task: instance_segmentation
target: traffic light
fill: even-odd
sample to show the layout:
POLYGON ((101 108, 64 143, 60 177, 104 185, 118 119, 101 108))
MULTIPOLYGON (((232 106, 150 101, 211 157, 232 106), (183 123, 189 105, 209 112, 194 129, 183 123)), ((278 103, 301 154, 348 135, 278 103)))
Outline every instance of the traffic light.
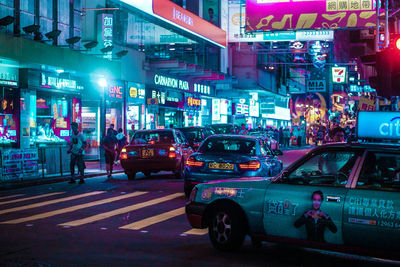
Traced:
POLYGON ((400 34, 392 34, 390 39, 389 48, 390 49, 394 52, 399 52, 400 54, 400 34))

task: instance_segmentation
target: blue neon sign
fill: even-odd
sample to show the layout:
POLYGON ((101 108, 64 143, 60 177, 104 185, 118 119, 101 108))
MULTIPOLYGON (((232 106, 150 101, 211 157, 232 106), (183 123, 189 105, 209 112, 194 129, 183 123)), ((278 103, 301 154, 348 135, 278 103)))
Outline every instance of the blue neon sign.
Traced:
POLYGON ((377 139, 395 139, 400 140, 400 112, 366 112, 360 111, 358 116, 357 129, 357 134, 358 138, 363 139, 370 139, 368 138, 377 139))

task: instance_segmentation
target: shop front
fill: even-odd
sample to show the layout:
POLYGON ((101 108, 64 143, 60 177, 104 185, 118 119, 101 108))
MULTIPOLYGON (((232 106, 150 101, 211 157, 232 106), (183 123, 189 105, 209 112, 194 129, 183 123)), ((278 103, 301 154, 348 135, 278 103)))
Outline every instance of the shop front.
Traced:
POLYGON ((207 100, 215 91, 211 86, 195 81, 159 73, 147 72, 146 93, 146 129, 161 128, 177 127, 190 126, 198 126, 207 124, 210 119, 210 114, 205 111, 203 107, 208 108, 207 100), (204 114, 204 123, 202 118, 204 114))
POLYGON ((38 166, 38 172, 42 177, 69 173, 69 157, 67 153, 70 136, 70 129, 71 122, 77 122, 82 130, 82 108, 81 95, 84 88, 78 79, 68 76, 61 76, 57 73, 45 72, 40 72, 36 70, 26 69, 20 70, 21 80, 21 99, 20 116, 21 120, 20 129, 20 149, 29 153, 23 157, 35 158, 35 151, 37 151, 38 166))

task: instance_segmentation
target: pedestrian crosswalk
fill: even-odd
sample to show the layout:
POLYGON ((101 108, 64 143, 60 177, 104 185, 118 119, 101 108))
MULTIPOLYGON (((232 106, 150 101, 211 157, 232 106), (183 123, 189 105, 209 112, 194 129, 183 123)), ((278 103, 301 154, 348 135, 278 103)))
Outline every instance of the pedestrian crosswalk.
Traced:
MULTIPOLYGON (((4 225, 15 225, 23 223, 33 223, 54 217, 56 222, 60 218, 74 218, 74 220, 53 223, 56 225, 69 228, 78 227, 109 219, 113 217, 133 213, 138 216, 130 217, 138 220, 121 221, 121 225, 115 225, 115 229, 135 231, 140 230, 146 230, 163 223, 173 223, 173 219, 184 215, 185 211, 184 204, 178 200, 185 195, 181 193, 163 194, 159 193, 154 195, 150 192, 138 191, 109 196, 106 191, 94 191, 81 194, 71 195, 65 192, 57 192, 28 196, 21 194, 0 197, 0 227, 4 227, 4 225), (72 200, 80 202, 78 203, 70 204, 72 200), (143 218, 143 214, 148 214, 152 214, 143 218), (105 205, 97 209, 96 206, 105 205), (38 209, 44 207, 45 211, 38 209)), ((206 230, 191 229, 188 224, 178 233, 182 236, 191 235, 199 236, 207 234, 206 230)))

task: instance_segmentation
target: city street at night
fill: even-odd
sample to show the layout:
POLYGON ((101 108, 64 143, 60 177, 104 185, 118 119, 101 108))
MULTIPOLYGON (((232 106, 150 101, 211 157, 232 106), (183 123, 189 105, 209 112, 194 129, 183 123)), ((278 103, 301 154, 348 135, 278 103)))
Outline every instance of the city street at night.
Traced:
MULTIPOLYGON (((105 177, 89 178, 84 185, 71 185, 65 182, 0 192, 0 233, 2 237, 0 243, 0 266, 7 266, 222 266, 322 266, 365 266, 390 265, 398 262, 359 256, 285 246, 280 246, 273 243, 264 243, 262 248, 254 248, 248 238, 243 249, 236 253, 222 252, 213 249, 208 239, 207 230, 192 230, 184 214, 185 199, 182 192, 182 181, 172 178, 169 173, 154 175, 149 180, 138 174, 138 180, 128 181, 125 175, 120 174, 109 180, 105 177)), ((292 151, 284 154, 283 161, 291 162, 304 152, 292 151)))

